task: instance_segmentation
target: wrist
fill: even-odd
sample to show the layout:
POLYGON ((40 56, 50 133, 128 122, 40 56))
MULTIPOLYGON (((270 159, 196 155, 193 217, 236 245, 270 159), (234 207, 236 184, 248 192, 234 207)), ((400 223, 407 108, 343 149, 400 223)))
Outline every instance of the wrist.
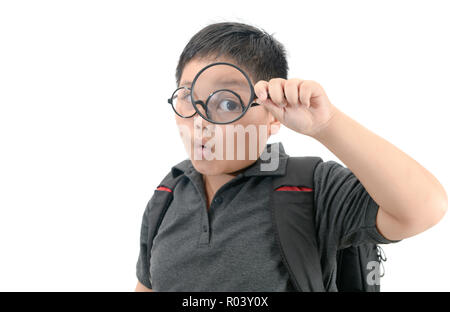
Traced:
POLYGON ((330 118, 322 125, 312 134, 310 136, 315 139, 319 141, 322 141, 329 137, 331 133, 335 132, 335 129, 337 125, 339 119, 341 119, 344 114, 344 113, 335 107, 333 106, 332 110, 331 111, 330 118))

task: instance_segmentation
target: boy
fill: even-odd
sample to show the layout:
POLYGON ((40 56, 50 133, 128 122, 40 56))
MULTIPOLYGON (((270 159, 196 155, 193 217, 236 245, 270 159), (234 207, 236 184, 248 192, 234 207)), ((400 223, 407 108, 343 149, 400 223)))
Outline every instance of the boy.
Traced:
MULTIPOLYGON (((287 78, 288 67, 283 46, 267 33, 252 26, 240 23, 217 23, 205 27, 190 40, 180 57, 176 73, 177 85, 189 88, 197 73, 207 65, 216 62, 229 62, 242 68, 250 75, 259 106, 252 107, 232 126, 255 126, 259 138, 274 135, 282 124, 297 132, 314 138, 331 150, 348 168, 333 161, 319 163, 314 171, 314 205, 317 218, 317 239, 319 243, 324 288, 328 291, 336 291, 336 250, 344 246, 368 242, 377 243, 393 243, 422 232, 439 222, 447 210, 447 194, 439 182, 422 166, 387 141, 368 130, 332 105, 322 87, 315 81, 287 78)), ((143 255, 147 245, 145 231, 141 231, 141 250, 137 265, 138 291, 295 291, 276 246, 268 204, 271 178, 285 174, 286 162, 280 161, 274 170, 262 170, 260 156, 256 161, 250 157, 251 151, 256 149, 259 155, 268 150, 267 139, 257 142, 246 135, 246 141, 239 143, 234 142, 232 147, 245 153, 245 158, 204 159, 218 148, 209 146, 207 140, 217 132, 224 137, 222 142, 229 140, 223 125, 212 123, 194 113, 190 119, 174 115, 190 158, 173 167, 171 172, 184 175, 173 191, 173 199, 153 241, 150 261, 143 255)), ((280 142, 278 154, 272 154, 273 158, 284 159, 286 155, 280 142)), ((223 145, 218 147, 225 154, 230 145, 223 145)), ((145 229, 147 221, 145 213, 141 229, 145 229)))

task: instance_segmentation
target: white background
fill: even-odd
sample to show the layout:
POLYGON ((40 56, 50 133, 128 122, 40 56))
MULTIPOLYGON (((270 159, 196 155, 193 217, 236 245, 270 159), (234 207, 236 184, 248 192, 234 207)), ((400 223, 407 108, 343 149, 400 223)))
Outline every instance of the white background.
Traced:
MULTIPOLYGON (((211 22, 238 21, 261 27, 283 43, 288 51, 289 78, 315 79, 323 86, 334 105, 365 126, 394 144, 434 174, 449 193, 449 121, 450 25, 448 1, 245 1, 110 1, 0 1, 0 290, 50 291, 130 291, 136 286, 135 267, 138 254, 141 216, 153 190, 173 165, 187 157, 175 126, 173 113, 166 101, 175 86, 175 70, 180 53, 192 35, 211 22)), ((450 253, 449 248, 449 216, 428 231, 397 244, 383 246, 387 254, 386 275, 382 280, 382 291, 448 291, 450 253)), ((326 160, 339 160, 321 144, 313 139, 284 128, 270 142, 282 141, 289 155, 317 155, 326 160)))

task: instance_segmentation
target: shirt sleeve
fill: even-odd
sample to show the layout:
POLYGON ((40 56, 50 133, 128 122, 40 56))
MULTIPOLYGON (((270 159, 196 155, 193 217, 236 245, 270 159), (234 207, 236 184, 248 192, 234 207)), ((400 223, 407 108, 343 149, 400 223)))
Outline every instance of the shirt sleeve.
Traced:
POLYGON ((331 241, 335 243, 338 249, 340 249, 365 243, 385 244, 398 242, 402 240, 390 240, 384 237, 378 230, 376 226, 376 218, 379 206, 371 197, 364 187, 353 173, 349 169, 334 161, 330 161, 318 163, 314 173, 314 180, 315 192, 314 197, 316 209, 315 221, 318 226, 317 230, 319 237, 328 236, 328 244, 331 241))
POLYGON ((149 239, 148 230, 148 213, 149 209, 150 201, 149 201, 143 215, 141 224, 140 239, 140 247, 138 260, 136 266, 136 275, 139 282, 148 288, 152 289, 150 278, 150 264, 148 260, 148 237, 149 239))

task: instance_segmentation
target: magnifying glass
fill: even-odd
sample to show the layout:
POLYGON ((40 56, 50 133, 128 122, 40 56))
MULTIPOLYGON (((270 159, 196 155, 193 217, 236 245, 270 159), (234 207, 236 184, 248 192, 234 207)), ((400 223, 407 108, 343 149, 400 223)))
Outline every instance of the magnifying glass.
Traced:
POLYGON ((253 101, 257 98, 256 97, 252 83, 248 75, 240 68, 233 64, 225 62, 216 62, 208 65, 199 71, 195 77, 190 88, 185 86, 177 88, 168 100, 176 114, 183 118, 189 118, 198 113, 201 117, 210 122, 216 124, 228 124, 236 121, 243 117, 250 107, 261 105, 253 101))
POLYGON ((248 75, 240 68, 234 64, 223 62, 216 62, 208 65, 199 71, 192 82, 190 95, 195 111, 203 118, 211 123, 220 124, 226 124, 234 122, 243 117, 249 108, 260 104, 254 102, 256 97, 252 83, 248 75))

